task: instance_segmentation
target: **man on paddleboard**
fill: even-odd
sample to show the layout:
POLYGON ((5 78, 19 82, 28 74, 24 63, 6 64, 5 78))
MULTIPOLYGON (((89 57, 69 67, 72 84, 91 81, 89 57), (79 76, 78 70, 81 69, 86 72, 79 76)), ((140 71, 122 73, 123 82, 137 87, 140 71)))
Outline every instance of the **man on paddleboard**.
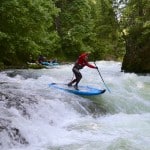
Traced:
POLYGON ((90 68, 98 69, 98 67, 97 66, 93 66, 93 65, 88 63, 88 57, 90 53, 91 52, 86 52, 80 55, 75 63, 75 64, 72 69, 73 73, 74 73, 76 78, 70 82, 69 81, 68 86, 73 86, 71 85, 75 83, 74 87, 77 91, 78 89, 78 84, 80 81, 82 77, 82 75, 79 70, 85 68, 83 67, 88 66, 90 68))

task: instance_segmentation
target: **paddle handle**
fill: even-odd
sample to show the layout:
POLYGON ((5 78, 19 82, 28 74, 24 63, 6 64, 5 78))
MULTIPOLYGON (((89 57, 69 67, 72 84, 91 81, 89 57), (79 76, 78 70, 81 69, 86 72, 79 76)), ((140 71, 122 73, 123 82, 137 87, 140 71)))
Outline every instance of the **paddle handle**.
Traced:
POLYGON ((112 92, 110 90, 105 83, 101 74, 95 62, 94 63, 97 68, 97 70, 105 86, 109 92, 110 93, 112 92))

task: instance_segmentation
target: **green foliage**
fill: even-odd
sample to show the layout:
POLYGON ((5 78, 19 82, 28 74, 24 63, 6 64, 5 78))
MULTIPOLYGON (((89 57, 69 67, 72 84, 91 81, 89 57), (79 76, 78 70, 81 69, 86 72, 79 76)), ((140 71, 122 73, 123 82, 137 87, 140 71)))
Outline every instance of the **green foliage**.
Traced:
POLYGON ((65 3, 61 3, 63 1, 59 1, 61 4, 60 9, 61 7, 61 12, 59 16, 59 20, 61 20, 61 28, 59 33, 62 40, 62 50, 65 55, 71 59, 72 59, 71 56, 76 56, 82 51, 84 51, 88 49, 89 47, 85 41, 85 39, 91 38, 90 37, 92 33, 93 24, 93 20, 91 17, 91 9, 92 9, 89 2, 86 0, 73 0, 71 1, 65 1, 65 3))
MULTIPOLYGON (((116 59, 123 56, 123 47, 124 47, 119 28, 117 18, 115 13, 114 4, 114 0, 46 0, 1 0, 0 7, 0 15, 1 19, 0 26, 0 61, 7 65, 14 65, 19 64, 30 61, 30 55, 35 61, 40 53, 48 58, 53 57, 57 57, 61 59, 71 60, 75 60, 80 53, 84 51, 91 51, 93 54, 93 59, 105 59, 110 58, 116 59)), ((145 29, 144 34, 147 35, 148 33, 147 27, 149 23, 145 23, 145 29)), ((140 40, 145 40, 144 38, 140 40)))
POLYGON ((57 4, 61 10, 61 12, 58 19, 60 23, 59 26, 59 34, 62 40, 62 51, 65 55, 71 59, 75 58, 83 51, 91 51, 96 55, 98 59, 102 59, 106 58, 108 54, 117 57, 116 52, 116 48, 119 41, 118 30, 117 22, 115 14, 112 5, 113 5, 111 1, 107 0, 108 1, 100 0, 102 1, 96 0, 92 0, 94 1, 88 0, 73 0, 69 1, 58 0, 57 4))
POLYGON ((52 0, 3 0, 0 5, 1 22, 0 23, 0 48, 1 59, 4 63, 9 64, 14 62, 15 64, 16 60, 20 61, 24 61, 28 60, 30 54, 31 55, 35 56, 43 52, 47 47, 47 50, 50 54, 56 47, 56 42, 58 42, 59 38, 54 30, 53 25, 53 19, 57 14, 58 13, 58 9, 56 9, 54 4, 52 0), (53 36, 51 34, 52 32, 53 36))
POLYGON ((149 72, 149 61, 150 55, 149 51, 150 45, 150 14, 149 16, 150 8, 150 1, 144 0, 137 0, 139 1, 133 0, 129 0, 125 8, 124 9, 121 19, 120 24, 122 28, 125 41, 126 41, 126 57, 124 57, 123 66, 122 68, 127 71, 142 72, 149 72))
POLYGON ((0 64, 0 71, 4 69, 4 65, 1 61, 0 64))
POLYGON ((114 59, 118 58, 118 48, 117 48, 119 44, 119 31, 118 22, 116 18, 116 15, 112 6, 114 6, 113 5, 112 1, 106 0, 97 0, 94 9, 95 9, 94 22, 95 22, 94 25, 93 32, 96 34, 94 44, 91 46, 95 48, 94 49, 97 57, 101 59, 113 58, 114 59))
MULTIPOLYGON (((125 37, 124 35, 125 40, 129 43, 129 41, 132 41, 132 43, 130 42, 130 45, 136 45, 136 47, 141 48, 148 44, 147 42, 150 41, 150 23, 149 19, 150 19, 149 15, 150 5, 150 1, 144 0, 138 0, 140 1, 133 0, 129 0, 129 1, 126 8, 124 9, 123 14, 121 20, 121 26, 124 32, 125 37)), ((128 44, 127 46, 129 46, 128 44)))

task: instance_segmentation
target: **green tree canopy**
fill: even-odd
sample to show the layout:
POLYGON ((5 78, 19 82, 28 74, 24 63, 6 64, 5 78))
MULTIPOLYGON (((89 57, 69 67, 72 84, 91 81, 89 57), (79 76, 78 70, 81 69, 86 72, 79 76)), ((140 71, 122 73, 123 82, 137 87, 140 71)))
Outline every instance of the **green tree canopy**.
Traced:
POLYGON ((12 63, 12 62, 17 63, 17 60, 22 61, 24 61, 28 59, 30 54, 31 55, 37 55, 41 53, 53 53, 53 51, 59 46, 55 43, 58 43, 59 39, 57 33, 54 28, 53 23, 53 18, 57 15, 58 11, 58 10, 55 6, 52 0, 1 0, 0 7, 1 22, 0 23, 0 54, 2 57, 0 58, 3 62, 7 64, 12 63))
POLYGON ((1 0, 0 7, 1 22, 0 23, 0 61, 7 65, 14 63, 14 64, 29 61, 29 57, 30 55, 36 59, 39 54, 45 55, 47 57, 53 57, 53 56, 62 58, 66 60, 75 60, 80 53, 84 51, 91 51, 93 55, 93 58, 98 59, 119 58, 122 54, 122 49, 123 45, 120 36, 120 32, 116 12, 114 8, 114 0, 1 0))

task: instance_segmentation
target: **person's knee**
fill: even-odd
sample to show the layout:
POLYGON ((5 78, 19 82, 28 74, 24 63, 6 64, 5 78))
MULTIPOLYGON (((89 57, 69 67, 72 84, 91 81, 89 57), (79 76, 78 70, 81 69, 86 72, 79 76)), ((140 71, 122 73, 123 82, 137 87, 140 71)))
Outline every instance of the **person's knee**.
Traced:
POLYGON ((82 75, 80 75, 79 77, 81 80, 82 76, 82 75))
POLYGON ((82 76, 80 73, 78 76, 79 81, 80 79, 81 81, 82 76))

